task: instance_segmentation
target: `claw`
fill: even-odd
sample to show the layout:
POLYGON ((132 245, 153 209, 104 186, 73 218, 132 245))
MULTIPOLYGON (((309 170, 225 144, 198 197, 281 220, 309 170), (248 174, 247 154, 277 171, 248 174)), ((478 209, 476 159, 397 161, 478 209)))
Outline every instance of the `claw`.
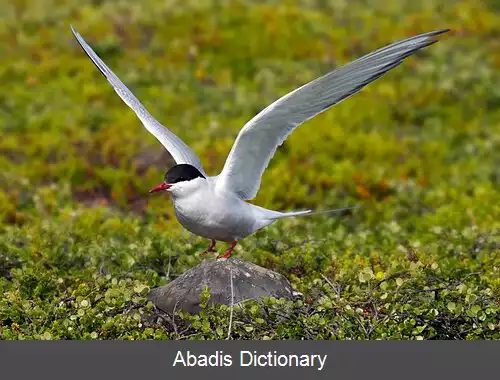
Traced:
POLYGON ((237 240, 234 240, 231 245, 231 246, 223 255, 221 254, 220 253, 217 257, 217 259, 223 258, 226 259, 230 257, 232 252, 235 247, 237 243, 237 240))
POLYGON ((216 244, 216 241, 212 239, 211 238, 211 242, 209 246, 206 250, 201 253, 200 252, 200 257, 202 257, 208 253, 213 253, 217 252, 214 248, 216 244))

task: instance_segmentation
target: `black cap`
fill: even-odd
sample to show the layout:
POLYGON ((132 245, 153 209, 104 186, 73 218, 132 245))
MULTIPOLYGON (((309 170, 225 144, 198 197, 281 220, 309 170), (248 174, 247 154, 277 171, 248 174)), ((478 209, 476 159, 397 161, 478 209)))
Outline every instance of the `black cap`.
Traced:
POLYGON ((187 181, 200 177, 205 178, 198 169, 191 165, 187 164, 181 164, 174 166, 167 171, 165 175, 164 179, 167 184, 171 184, 180 182, 187 181))

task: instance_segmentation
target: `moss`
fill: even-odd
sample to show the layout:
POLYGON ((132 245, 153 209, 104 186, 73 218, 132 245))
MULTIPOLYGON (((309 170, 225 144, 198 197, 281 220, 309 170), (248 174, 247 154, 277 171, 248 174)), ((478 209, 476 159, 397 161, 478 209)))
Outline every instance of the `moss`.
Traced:
POLYGON ((395 40, 443 27, 453 28, 450 37, 420 53, 360 93, 300 127, 278 151, 265 174, 255 204, 282 210, 309 208, 319 209, 356 204, 362 206, 347 216, 322 216, 282 221, 242 241, 235 255, 285 274, 305 298, 292 302, 270 299, 262 305, 250 302, 234 310, 231 337, 246 339, 499 339, 500 163, 499 53, 495 31, 500 21, 493 2, 423 0, 417 4, 392 0, 377 4, 299 1, 286 3, 186 1, 173 7, 153 1, 109 3, 67 1, 53 8, 48 0, 37 0, 28 7, 21 1, 11 1, 0 17, 1 84, 10 91, 0 93, 0 329, 1 339, 202 339, 227 338, 231 309, 207 304, 198 316, 179 314, 173 320, 156 309, 144 298, 149 288, 166 283, 198 263, 206 242, 185 232, 177 223, 167 199, 146 192, 160 181, 171 161, 162 154, 163 148, 146 132, 74 42, 68 26, 72 23, 159 120, 197 150, 210 175, 218 173, 241 125, 273 100, 336 66, 395 40))

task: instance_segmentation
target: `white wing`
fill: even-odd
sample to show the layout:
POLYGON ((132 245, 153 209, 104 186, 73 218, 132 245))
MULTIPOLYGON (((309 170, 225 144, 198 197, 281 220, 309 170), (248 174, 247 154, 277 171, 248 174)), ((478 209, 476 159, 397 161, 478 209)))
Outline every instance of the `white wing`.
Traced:
POLYGON ((401 63, 405 58, 419 50, 436 42, 432 38, 449 30, 440 30, 416 36, 397 42, 375 51, 329 73, 299 88, 276 101, 267 107, 248 122, 242 129, 237 137, 226 161, 223 170, 217 178, 217 188, 235 193, 243 200, 252 199, 257 194, 263 173, 276 150, 295 129, 304 122, 359 91, 365 86, 401 63))
POLYGON ((145 127, 150 133, 156 137, 172 156, 177 164, 189 164, 197 168, 202 174, 206 176, 205 172, 198 157, 185 143, 168 129, 162 125, 154 118, 134 95, 97 55, 76 30, 71 26, 72 31, 78 42, 89 57, 113 87, 115 91, 126 104, 134 111, 145 127))

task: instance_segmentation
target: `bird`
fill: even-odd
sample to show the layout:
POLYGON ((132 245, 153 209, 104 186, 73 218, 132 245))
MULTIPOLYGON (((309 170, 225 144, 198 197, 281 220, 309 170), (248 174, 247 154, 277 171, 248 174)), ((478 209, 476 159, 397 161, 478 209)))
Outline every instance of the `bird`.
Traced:
POLYGON ((215 176, 207 175, 198 157, 186 143, 155 119, 142 104, 102 60, 71 24, 71 29, 78 43, 123 101, 133 110, 144 126, 164 147, 176 162, 165 174, 163 182, 151 189, 150 193, 165 191, 170 194, 175 214, 181 225, 193 234, 210 239, 209 247, 200 254, 217 253, 215 246, 217 241, 231 243, 225 253, 216 255, 218 259, 228 259, 239 241, 283 218, 337 212, 348 208, 318 211, 311 210, 284 212, 267 209, 247 202, 255 197, 260 187, 262 176, 277 149, 295 129, 305 122, 358 92, 364 87, 399 65, 408 57, 416 52, 437 42, 436 37, 450 30, 443 29, 417 35, 385 46, 331 71, 285 95, 266 107, 243 126, 236 138, 221 172, 215 176))

